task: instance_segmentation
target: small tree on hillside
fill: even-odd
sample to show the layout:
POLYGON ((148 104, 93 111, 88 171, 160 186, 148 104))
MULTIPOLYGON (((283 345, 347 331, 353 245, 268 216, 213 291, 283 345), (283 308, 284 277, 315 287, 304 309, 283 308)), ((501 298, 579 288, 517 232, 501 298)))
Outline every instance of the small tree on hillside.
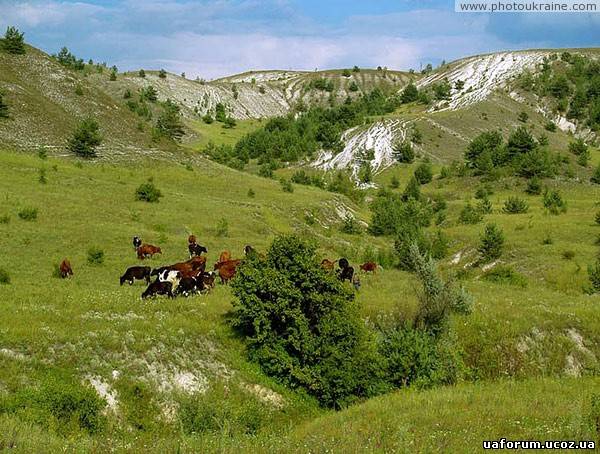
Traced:
POLYGON ((404 103, 408 103, 417 101, 419 98, 419 92, 416 86, 412 83, 410 83, 410 84, 406 86, 402 92, 401 97, 401 102, 404 103))
POLYGON ((164 69, 160 69, 159 74, 158 73, 159 78, 165 79, 167 77, 167 73, 164 69))
POLYGON ((24 34, 16 28, 12 26, 8 26, 6 31, 4 37, 2 44, 3 49, 7 52, 13 54, 25 54, 24 34))
POLYGON ((397 141, 392 145, 393 151, 393 155, 396 161, 403 163, 412 163, 415 157, 415 153, 410 141, 404 140, 402 141, 397 141))
POLYGON ((9 114, 8 113, 8 105, 4 102, 3 95, 0 91, 0 118, 8 118, 9 114))
POLYGON ((68 142, 67 146, 68 150, 82 157, 92 157, 96 156, 96 149, 100 144, 102 140, 99 129, 98 123, 93 118, 87 118, 79 123, 68 142))
POLYGON ((178 106, 169 100, 163 103, 163 110, 157 119, 156 130, 163 136, 173 140, 179 140, 185 133, 180 117, 180 111, 178 106))
POLYGON ((144 69, 140 69, 138 73, 138 76, 142 78, 145 78, 146 76, 145 70, 144 69))
POLYGON ((489 262, 497 259, 501 256, 503 249, 505 240, 503 232, 501 228, 494 224, 487 224, 483 234, 481 237, 481 242, 479 248, 482 262, 489 262))

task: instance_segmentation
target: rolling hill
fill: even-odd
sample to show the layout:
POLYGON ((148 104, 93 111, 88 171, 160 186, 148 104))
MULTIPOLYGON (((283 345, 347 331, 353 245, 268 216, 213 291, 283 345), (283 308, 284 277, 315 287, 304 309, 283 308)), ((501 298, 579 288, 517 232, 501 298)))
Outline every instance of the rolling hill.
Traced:
POLYGON ((0 88, 6 95, 10 118, 0 121, 0 327, 0 450, 15 452, 97 451, 138 452, 471 452, 480 448, 483 439, 598 439, 600 328, 597 315, 598 295, 584 292, 589 283, 587 268, 597 260, 599 186, 590 182, 591 169, 600 164, 600 155, 594 147, 587 168, 568 156, 559 175, 540 179, 543 186, 560 193, 568 210, 551 215, 542 193, 529 193, 527 179, 506 173, 495 178, 459 172, 466 145, 481 132, 499 128, 504 136, 522 124, 536 135, 547 134, 549 149, 565 154, 576 134, 594 139, 581 123, 575 131, 548 112, 546 100, 519 88, 514 79, 523 70, 537 71, 536 65, 554 51, 530 51, 470 57, 422 75, 380 70, 304 72, 256 71, 204 83, 147 71, 145 79, 132 72, 109 81, 109 69, 88 65, 84 71, 69 70, 38 50, 29 47, 25 56, 0 54, 0 88), (366 229, 373 221, 370 202, 380 196, 380 187, 400 197, 416 168, 430 159, 434 178, 420 187, 425 200, 444 202, 443 215, 423 228, 429 236, 441 232, 447 240, 447 253, 436 262, 443 275, 465 287, 474 299, 472 315, 450 317, 451 338, 462 363, 458 384, 424 389, 409 387, 358 403, 340 411, 324 409, 304 391, 287 387, 265 373, 248 355, 246 340, 231 329, 232 292, 222 284, 208 294, 189 298, 140 300, 143 284, 119 286, 119 277, 128 266, 139 264, 130 243, 133 234, 162 247, 165 255, 145 262, 152 267, 185 259, 187 234, 195 233, 207 248, 209 266, 225 248, 238 258, 247 243, 263 253, 277 235, 291 233, 317 241, 319 257, 346 257, 355 265, 373 259, 384 266, 375 275, 363 275, 356 299, 363 324, 369 328, 384 320, 414 318, 421 296, 415 274, 397 268, 394 235, 371 236, 366 229), (357 172, 367 150, 374 150, 371 162, 376 171, 372 183, 356 197, 295 183, 290 191, 278 181, 219 165, 197 152, 209 141, 233 145, 243 134, 262 127, 264 119, 291 112, 297 103, 326 106, 331 95, 340 102, 376 87, 395 94, 413 80, 421 88, 445 80, 465 80, 464 90, 452 90, 449 99, 427 106, 412 103, 345 132, 343 151, 276 170, 276 176, 288 177, 298 169, 350 168, 357 172), (152 138, 151 129, 161 105, 150 103, 151 118, 144 118, 127 107, 126 90, 134 94, 150 84, 156 88, 159 100, 172 99, 179 105, 188 133, 183 145, 152 138), (72 159, 63 148, 75 124, 90 113, 98 118, 104 138, 97 160, 72 159), (475 266, 482 233, 486 223, 499 225, 507 239, 502 256, 485 267, 475 266), (422 135, 414 164, 397 164, 392 156, 394 141, 411 138, 416 127, 422 135), (232 130, 199 118, 221 101, 239 122, 232 130), (159 204, 135 200, 136 188, 150 180, 163 192, 159 204), (476 223, 462 222, 465 207, 480 204, 482 191, 491 205, 476 223), (71 260, 76 276, 65 281, 55 277, 55 267, 65 256, 71 260), (504 208, 514 196, 527 202, 526 212, 512 213, 504 208), (333 81, 332 91, 309 88, 313 80, 333 81), (566 130, 547 131, 544 126, 551 118, 566 130), (345 229, 348 217, 358 222, 357 232, 345 229), (103 252, 103 261, 89 260, 95 250, 103 252), (349 92, 352 79, 360 89, 349 92))

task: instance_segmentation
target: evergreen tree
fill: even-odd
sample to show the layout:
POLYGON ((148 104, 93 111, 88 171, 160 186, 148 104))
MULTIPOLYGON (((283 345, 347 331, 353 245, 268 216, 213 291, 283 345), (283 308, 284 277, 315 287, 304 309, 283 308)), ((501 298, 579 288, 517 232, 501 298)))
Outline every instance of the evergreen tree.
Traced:
POLYGON ((68 142, 68 150, 83 157, 96 157, 96 147, 100 144, 102 139, 99 130, 99 125, 93 118, 86 118, 77 127, 68 142))
POLYGON ((159 74, 158 73, 159 78, 165 79, 167 77, 167 73, 164 69, 160 69, 159 74))
POLYGON ((17 29, 13 26, 9 26, 6 31, 4 37, 2 44, 5 51, 11 54, 25 54, 24 34, 17 29))
POLYGON ((421 198, 420 185, 414 175, 409 181, 406 186, 402 196, 403 200, 408 200, 411 198, 416 200, 420 200, 421 198))
POLYGON ((180 111, 178 106, 169 100, 167 100, 163 105, 163 111, 159 116, 157 120, 156 127, 157 131, 163 136, 173 140, 179 140, 184 134, 183 124, 180 119, 180 111))
POLYGON ((144 69, 140 69, 138 73, 139 77, 144 78, 146 77, 146 74, 144 69))
POLYGON ((419 99, 419 92, 416 86, 411 82, 410 84, 406 86, 402 92, 401 97, 402 104, 403 103, 408 103, 416 101, 419 99))
POLYGON ((0 93, 0 118, 8 118, 8 105, 4 102, 2 93, 0 93))

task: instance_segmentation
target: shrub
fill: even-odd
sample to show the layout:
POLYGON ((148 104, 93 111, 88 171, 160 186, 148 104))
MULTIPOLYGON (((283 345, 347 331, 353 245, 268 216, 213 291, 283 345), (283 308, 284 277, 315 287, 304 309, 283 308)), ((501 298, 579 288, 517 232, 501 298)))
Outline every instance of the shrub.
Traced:
POLYGON ((45 168, 40 168, 39 171, 39 175, 38 180, 40 184, 45 184, 47 183, 46 170, 45 168))
POLYGON ((25 54, 26 49, 25 51, 24 33, 19 31, 18 29, 13 26, 8 26, 4 35, 4 38, 2 42, 2 46, 5 52, 12 54, 25 54))
POLYGON ((542 188, 542 184, 540 179, 536 177, 533 178, 529 180, 528 179, 527 185, 525 191, 528 194, 533 195, 537 195, 541 194, 542 188))
POLYGON ((164 79, 167 77, 167 73, 164 69, 160 69, 158 75, 159 78, 164 79))
POLYGON ((10 215, 4 215, 0 216, 0 224, 9 224, 11 219, 10 215))
POLYGON ((550 132, 554 132, 558 129, 557 128, 556 124, 552 121, 547 121, 544 126, 545 130, 549 131, 550 132))
POLYGON ((491 214, 493 210, 493 207, 491 202, 487 197, 482 199, 478 202, 476 209, 482 214, 491 214))
POLYGON ((345 216, 341 226, 339 230, 343 233, 354 235, 355 234, 361 234, 362 230, 359 224, 356 220, 354 216, 349 214, 345 216))
POLYGON ((403 140, 405 141, 398 141, 393 144, 393 155, 396 161, 402 163, 412 163, 415 157, 415 153, 410 141, 403 140))
POLYGON ((229 234, 228 226, 228 222, 225 218, 221 218, 218 222, 215 230, 216 236, 221 237, 227 237, 229 234))
POLYGON ((293 193, 294 191, 293 185, 292 185, 291 181, 283 178, 280 181, 281 187, 284 192, 293 193))
POLYGON ((561 255, 564 260, 572 260, 575 256, 576 255, 574 251, 572 250, 564 250, 561 255))
POLYGON ((505 240, 503 232, 501 228, 494 224, 487 224, 483 233, 480 239, 480 245, 478 249, 481 256, 481 260, 483 263, 490 262, 499 258, 502 254, 505 240))
POLYGON ((430 251, 432 258, 438 260, 448 256, 449 238, 440 230, 438 230, 431 241, 430 251))
POLYGON ((138 73, 138 76, 141 78, 145 78, 146 76, 145 70, 144 69, 140 69, 138 73))
POLYGON ((488 281, 501 284, 505 284, 523 287, 527 287, 527 281, 525 277, 517 272, 510 266, 497 266, 483 274, 482 278, 488 281))
POLYGON ((52 378, 47 378, 38 387, 21 389, 13 393, 0 398, 0 413, 6 413, 18 415, 32 423, 38 424, 47 429, 52 428, 57 429, 60 434, 65 435, 69 434, 78 435, 78 431, 83 430, 90 434, 97 434, 104 429, 106 422, 103 412, 106 402, 97 395, 96 391, 87 386, 68 382, 60 382, 52 378))
POLYGON ((387 191, 379 194, 371 204, 372 219, 369 228, 370 233, 374 235, 392 235, 396 234, 407 224, 417 227, 424 227, 430 225, 432 214, 431 206, 411 198, 405 201, 402 197, 397 194, 387 191))
POLYGON ((87 118, 79 123, 68 142, 67 146, 68 150, 82 157, 96 157, 96 148, 101 144, 102 138, 99 131, 99 125, 93 118, 87 118))
POLYGON ((460 212, 459 217, 459 221, 463 224, 477 224, 483 220, 483 216, 481 212, 477 208, 473 207, 470 203, 467 203, 460 212))
POLYGON ((518 197, 514 196, 510 196, 505 202, 503 208, 503 212, 507 214, 516 214, 527 213, 529 207, 526 201, 518 197))
POLYGON ((248 191, 247 196, 250 198, 254 198, 256 194, 255 193, 255 192, 251 187, 248 191))
POLYGON ((11 283, 11 279, 9 274, 5 269, 1 268, 0 269, 0 284, 7 285, 11 283))
POLYGON ((198 436, 202 434, 211 433, 231 437, 243 435, 256 435, 261 428, 269 426, 274 413, 270 407, 252 396, 250 396, 237 386, 228 387, 224 385, 213 386, 204 394, 184 397, 178 414, 182 430, 185 434, 198 436))
POLYGON ((595 169, 590 179, 591 182, 596 184, 600 184, 600 165, 598 165, 595 169))
POLYGON ((558 190, 551 190, 545 189, 543 196, 543 202, 544 206, 551 214, 556 215, 563 213, 567 211, 567 205, 563 198, 558 190))
POLYGON ((527 113, 523 111, 521 111, 518 115, 517 119, 522 122, 524 123, 528 121, 529 117, 527 113))
POLYGON ((101 265, 104 261, 104 251, 98 247, 94 246, 88 249, 87 254, 87 262, 91 265, 101 265))
POLYGON ((590 293, 600 293, 600 259, 598 259, 594 265, 588 265, 588 273, 589 281, 591 286, 590 293))
POLYGON ((232 321, 235 328, 247 338, 250 358, 261 366, 265 373, 294 388, 301 388, 318 399, 323 406, 340 408, 362 397, 368 397, 382 391, 384 384, 381 375, 381 362, 373 349, 373 344, 361 319, 352 291, 334 276, 322 269, 316 254, 316 246, 292 235, 275 238, 264 259, 257 254, 245 260, 238 269, 232 285, 234 295, 232 321))
POLYGON ((552 238, 549 234, 546 234, 546 235, 542 241, 542 244, 545 245, 550 245, 554 242, 552 238))
POLYGON ((414 176, 419 184, 426 184, 432 181, 433 175, 431 164, 427 162, 423 162, 415 169, 414 176))
POLYGON ((402 103, 408 103, 417 101, 419 98, 419 92, 416 86, 411 82, 404 88, 401 94, 401 99, 402 103))
POLYGON ((400 185, 400 181, 398 177, 395 175, 393 176, 392 177, 390 183, 390 188, 394 189, 398 189, 400 185))
POLYGON ((158 203, 160 199, 163 195, 161 191, 156 187, 151 178, 146 182, 141 184, 136 190, 135 196, 137 201, 143 201, 151 203, 158 203))
POLYGON ((38 209, 33 207, 23 207, 18 213, 18 217, 23 220, 26 221, 33 221, 37 219, 38 213, 38 209))
POLYGON ((595 223, 598 225, 600 225, 600 211, 597 211, 595 215, 595 223))
POLYGON ((417 201, 421 200, 420 184, 414 175, 408 182, 404 190, 401 198, 405 201, 412 199, 417 201))
POLYGON ((493 194, 493 191, 489 185, 478 187, 475 193, 475 198, 478 199, 485 199, 489 197, 489 196, 493 194))

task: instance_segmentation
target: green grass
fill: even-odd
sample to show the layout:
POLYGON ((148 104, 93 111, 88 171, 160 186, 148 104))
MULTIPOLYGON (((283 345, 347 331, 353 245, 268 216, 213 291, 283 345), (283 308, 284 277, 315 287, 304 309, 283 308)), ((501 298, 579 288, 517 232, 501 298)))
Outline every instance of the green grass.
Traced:
POLYGON ((185 145, 195 150, 199 150, 210 142, 217 144, 235 145, 243 136, 261 127, 263 121, 254 119, 246 120, 236 120, 237 125, 233 128, 224 128, 222 123, 215 121, 211 124, 207 124, 200 119, 196 120, 191 120, 187 123, 197 136, 197 139, 185 145))

